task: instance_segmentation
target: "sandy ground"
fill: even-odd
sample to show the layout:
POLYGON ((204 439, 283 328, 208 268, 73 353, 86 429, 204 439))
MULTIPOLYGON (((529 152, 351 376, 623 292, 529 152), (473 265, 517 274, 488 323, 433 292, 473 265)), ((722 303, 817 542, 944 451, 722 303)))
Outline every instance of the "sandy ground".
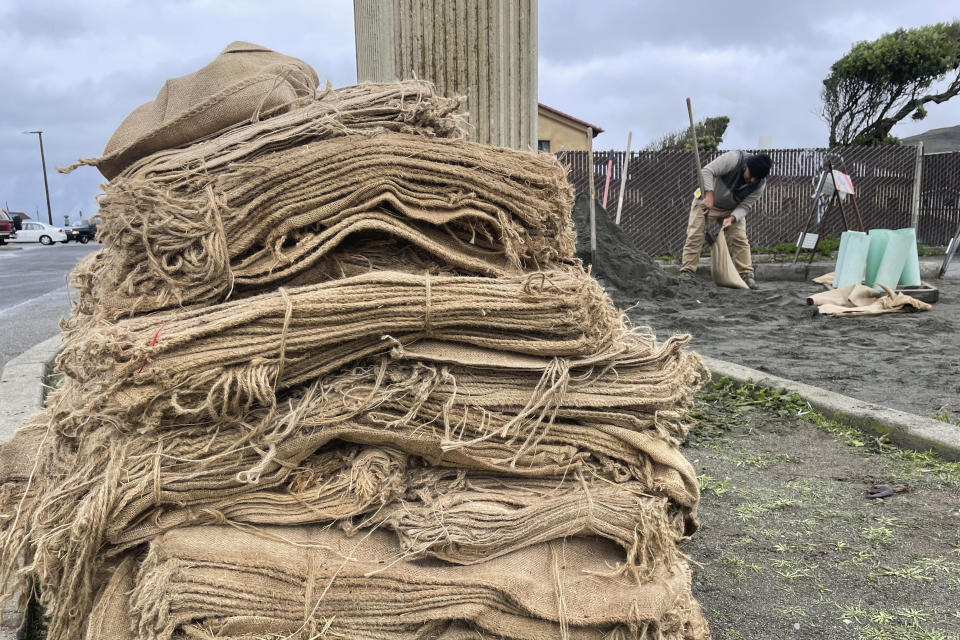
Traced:
POLYGON ((814 307, 806 305, 806 296, 824 290, 818 284, 801 282, 762 282, 759 291, 723 289, 700 279, 681 282, 651 300, 618 299, 621 306, 637 305, 628 312, 635 324, 652 326, 661 340, 672 333, 690 333, 692 349, 708 355, 868 401, 930 417, 943 408, 960 417, 960 280, 936 281, 941 297, 930 311, 910 314, 888 314, 874 317, 840 318, 819 315, 814 307))
POLYGON ((771 638, 877 640, 957 640, 960 636, 960 464, 941 462, 926 454, 913 454, 859 440, 859 433, 835 428, 831 434, 796 416, 798 407, 709 389, 698 395, 693 431, 683 451, 701 474, 700 530, 681 548, 694 562, 694 594, 704 609, 714 640, 767 640, 771 638), (880 483, 910 489, 883 499, 868 499, 867 490, 880 483))

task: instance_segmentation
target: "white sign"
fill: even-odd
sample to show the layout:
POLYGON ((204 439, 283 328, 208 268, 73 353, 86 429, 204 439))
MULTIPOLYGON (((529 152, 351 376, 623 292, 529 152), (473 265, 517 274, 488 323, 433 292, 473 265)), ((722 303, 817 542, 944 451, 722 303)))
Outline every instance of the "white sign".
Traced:
POLYGON ((855 195, 854 187, 850 176, 837 170, 833 170, 833 179, 837 189, 842 194, 846 194, 855 195))
POLYGON ((796 243, 799 248, 806 249, 813 249, 816 245, 818 237, 818 234, 814 233, 806 233, 805 235, 801 233, 796 243), (802 239, 802 245, 800 244, 802 239))

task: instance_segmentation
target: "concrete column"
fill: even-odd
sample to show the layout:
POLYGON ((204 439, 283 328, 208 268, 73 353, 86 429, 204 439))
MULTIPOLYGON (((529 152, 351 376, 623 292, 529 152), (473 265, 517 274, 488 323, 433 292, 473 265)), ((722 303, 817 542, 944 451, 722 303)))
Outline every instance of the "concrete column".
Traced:
POLYGON ((537 138, 537 0, 354 0, 358 81, 387 82, 418 77, 433 82, 442 95, 466 95, 473 140, 484 143, 520 149, 536 149, 537 138))

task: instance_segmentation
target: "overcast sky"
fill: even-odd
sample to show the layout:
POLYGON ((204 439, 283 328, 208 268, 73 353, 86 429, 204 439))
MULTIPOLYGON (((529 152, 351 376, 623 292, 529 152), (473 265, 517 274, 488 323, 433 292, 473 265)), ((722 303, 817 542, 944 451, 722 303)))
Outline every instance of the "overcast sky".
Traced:
MULTIPOLYGON (((596 149, 625 148, 627 132, 633 131, 633 149, 686 124, 685 97, 692 97, 695 116, 728 115, 731 119, 724 147, 755 147, 760 136, 771 136, 774 148, 824 146, 828 128, 818 117, 820 83, 834 60, 845 54, 856 41, 873 39, 892 30, 960 18, 958 0, 871 0, 776 2, 540 0, 539 21, 539 101, 606 129, 596 140, 596 149)), ((167 78, 188 74, 207 64, 232 40, 248 40, 305 60, 336 87, 356 82, 352 0, 181 0, 164 2, 0 0, 0 204, 47 220, 37 136, 20 133, 42 128, 55 224, 62 224, 64 214, 93 213, 100 174, 90 167, 63 176, 54 170, 83 157, 98 156, 115 128, 132 109, 153 99, 167 78)), ((960 124, 960 97, 946 104, 930 106, 927 120, 900 124, 892 132, 901 137, 940 127, 960 124)))

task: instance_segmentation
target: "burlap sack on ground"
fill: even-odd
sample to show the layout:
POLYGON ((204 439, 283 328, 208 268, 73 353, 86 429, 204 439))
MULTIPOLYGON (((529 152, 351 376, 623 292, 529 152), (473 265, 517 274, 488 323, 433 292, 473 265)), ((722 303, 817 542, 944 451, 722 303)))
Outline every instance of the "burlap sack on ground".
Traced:
POLYGON ((710 249, 711 257, 711 271, 714 282, 719 286, 744 289, 749 288, 737 271, 729 252, 725 237, 725 231, 721 231, 710 249))
POLYGON ((622 315, 612 306, 600 286, 580 270, 570 268, 506 279, 420 276, 394 272, 383 272, 271 293, 239 301, 85 326, 70 333, 58 361, 59 369, 83 386, 76 390, 90 399, 87 411, 73 416, 76 420, 116 418, 142 429, 163 418, 208 416, 217 419, 238 418, 255 406, 273 406, 277 392, 311 380, 367 356, 388 351, 393 345, 430 337, 494 349, 549 356, 574 357, 618 347, 618 335, 624 335, 622 315))
POLYGON ((352 638, 405 639, 437 637, 451 624, 466 625, 483 634, 518 640, 554 638, 666 640, 700 640, 708 637, 702 615, 689 595, 690 573, 684 562, 659 568, 657 579, 638 583, 615 570, 619 550, 597 539, 578 539, 534 545, 482 564, 465 567, 436 562, 403 560, 403 552, 389 533, 374 530, 358 538, 349 538, 333 529, 314 527, 265 527, 252 534, 227 527, 199 527, 174 530, 154 541, 136 576, 128 610, 140 638, 154 640, 203 634, 224 638, 275 637, 311 638, 322 630, 352 638))
POLYGON ((111 179, 136 160, 159 150, 181 146, 242 122, 255 120, 300 106, 312 100, 319 81, 314 70, 301 60, 280 54, 258 45, 238 41, 230 44, 207 66, 194 73, 167 81, 154 100, 135 109, 121 124, 111 137, 96 165, 107 179, 111 179))
POLYGON ((840 317, 870 316, 888 313, 924 311, 931 309, 931 305, 903 293, 897 292, 881 284, 882 292, 861 284, 855 284, 849 286, 823 292, 807 297, 807 303, 818 307, 818 313, 840 317))
POLYGON ((400 238, 466 273, 502 276, 572 258, 573 236, 569 213, 573 193, 556 159, 464 142, 436 141, 420 136, 389 134, 378 136, 353 136, 309 143, 246 163, 235 162, 216 172, 183 171, 175 179, 116 179, 100 201, 100 239, 112 249, 103 257, 99 288, 88 293, 114 313, 148 311, 176 304, 209 303, 273 288, 311 268, 352 235, 373 233, 400 238))

